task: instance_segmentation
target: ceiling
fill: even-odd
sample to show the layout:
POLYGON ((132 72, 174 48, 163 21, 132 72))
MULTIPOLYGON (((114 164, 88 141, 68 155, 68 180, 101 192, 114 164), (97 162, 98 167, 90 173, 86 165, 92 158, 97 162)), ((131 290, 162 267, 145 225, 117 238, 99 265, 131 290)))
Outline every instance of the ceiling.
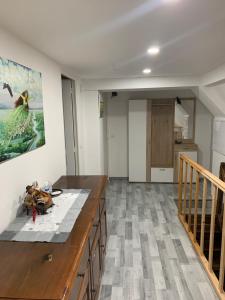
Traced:
POLYGON ((169 76, 202 75, 225 63, 225 0, 219 0, 104 0, 0 0, 0 25, 26 42, 49 56, 62 65, 72 68, 75 74, 85 78, 97 78, 138 77, 143 76, 142 69, 148 67, 152 68, 152 73, 146 76, 169 76), (158 56, 150 57, 146 52, 150 45, 160 45, 161 51, 158 56))

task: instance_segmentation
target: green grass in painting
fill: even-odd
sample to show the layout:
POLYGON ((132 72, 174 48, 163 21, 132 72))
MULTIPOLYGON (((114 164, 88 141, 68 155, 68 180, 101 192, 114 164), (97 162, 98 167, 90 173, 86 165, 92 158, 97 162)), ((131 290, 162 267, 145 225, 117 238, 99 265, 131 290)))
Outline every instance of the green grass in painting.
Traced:
POLYGON ((38 111, 32 110, 28 111, 25 106, 22 105, 17 108, 13 110, 9 110, 4 118, 0 118, 0 162, 17 156, 23 153, 37 148, 45 144, 44 123, 43 111, 38 111))

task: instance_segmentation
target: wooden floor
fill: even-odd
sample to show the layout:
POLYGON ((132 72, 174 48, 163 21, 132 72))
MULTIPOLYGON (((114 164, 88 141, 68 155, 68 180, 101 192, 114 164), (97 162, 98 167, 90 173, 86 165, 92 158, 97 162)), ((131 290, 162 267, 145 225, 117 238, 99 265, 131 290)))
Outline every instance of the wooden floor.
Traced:
POLYGON ((105 271, 103 275, 99 300, 130 300, 155 299, 159 300, 164 299, 174 300, 181 299, 188 299, 205 300, 218 299, 194 251, 184 230, 177 217, 177 209, 174 198, 177 198, 177 185, 169 184, 130 184, 125 180, 111 180, 108 187, 107 194, 107 203, 109 235, 106 258, 105 271))

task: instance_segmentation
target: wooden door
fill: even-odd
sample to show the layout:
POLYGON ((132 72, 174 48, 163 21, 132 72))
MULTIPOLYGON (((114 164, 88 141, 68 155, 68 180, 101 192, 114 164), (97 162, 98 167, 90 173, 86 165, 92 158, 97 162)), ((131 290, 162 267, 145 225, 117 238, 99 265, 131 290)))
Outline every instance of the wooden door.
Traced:
POLYGON ((167 102, 164 104, 160 101, 157 105, 157 101, 152 102, 151 115, 151 167, 160 168, 160 167, 169 168, 173 168, 173 153, 174 139, 173 135, 174 127, 174 102, 167 102))

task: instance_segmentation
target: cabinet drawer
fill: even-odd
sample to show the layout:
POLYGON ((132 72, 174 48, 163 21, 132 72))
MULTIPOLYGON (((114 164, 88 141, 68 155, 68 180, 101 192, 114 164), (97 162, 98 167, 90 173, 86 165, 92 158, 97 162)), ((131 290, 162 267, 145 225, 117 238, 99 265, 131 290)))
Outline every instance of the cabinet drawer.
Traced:
POLYGON ((92 298, 93 300, 97 300, 99 291, 101 275, 101 264, 100 245, 100 227, 99 227, 96 234, 91 250, 90 257, 91 277, 91 286, 92 286, 91 290, 92 298))
POLYGON ((85 296, 90 298, 90 266, 88 265, 84 273, 79 273, 75 280, 74 281, 72 291, 70 295, 68 300, 80 300, 85 299, 85 296))
POLYGON ((88 287, 89 281, 89 269, 90 271, 89 264, 89 249, 88 244, 87 244, 84 251, 82 256, 77 274, 72 285, 72 288, 70 292, 69 300, 79 300, 83 298, 86 291, 88 287))
POLYGON ((98 209, 96 213, 96 216, 93 222, 92 229, 90 233, 89 240, 90 245, 90 249, 92 248, 94 240, 96 236, 96 234, 100 226, 100 222, 99 209, 98 209))
POLYGON ((103 195, 100 200, 100 210, 99 208, 100 214, 100 218, 102 213, 104 206, 105 208, 105 198, 103 195))
POLYGON ((173 182, 173 168, 151 168, 151 182, 173 182))
POLYGON ((100 224, 99 222, 99 226, 98 226, 94 236, 94 238, 92 241, 92 244, 90 239, 90 256, 91 256, 93 251, 97 246, 98 241, 99 243, 100 237, 100 224))
POLYGON ((105 207, 103 207, 103 210, 101 214, 100 224, 101 234, 100 241, 100 245, 101 263, 101 272, 103 272, 104 268, 104 259, 106 252, 107 234, 107 219, 105 207))
POLYGON ((79 268, 78 275, 83 274, 84 274, 88 265, 89 261, 89 247, 88 243, 87 243, 81 259, 79 268))

